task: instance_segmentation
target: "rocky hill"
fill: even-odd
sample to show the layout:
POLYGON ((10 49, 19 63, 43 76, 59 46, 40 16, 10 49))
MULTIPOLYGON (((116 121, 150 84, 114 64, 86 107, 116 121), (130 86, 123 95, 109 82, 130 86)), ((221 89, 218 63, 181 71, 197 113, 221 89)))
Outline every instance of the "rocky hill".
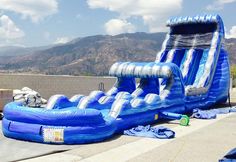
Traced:
MULTIPOLYGON (((107 75, 110 67, 114 62, 121 61, 151 61, 155 60, 156 53, 160 50, 163 41, 165 37, 165 33, 135 33, 131 34, 122 34, 114 36, 104 35, 91 36, 87 37, 81 38, 76 39, 68 43, 50 48, 41 50, 41 49, 32 51, 31 53, 27 53, 26 55, 2 57, 0 60, 0 70, 3 72, 24 72, 35 73, 75 75, 107 75)), ((225 45, 231 55, 231 63, 236 63, 236 39, 230 39, 225 41, 225 45)))
POLYGON ((236 62, 236 38, 232 39, 233 38, 229 39, 226 39, 225 42, 225 47, 227 50, 229 54, 230 58, 230 64, 233 65, 234 64, 235 66, 236 62))
POLYGON ((35 47, 31 47, 15 46, 6 46, 0 47, 0 57, 18 56, 24 55, 31 54, 35 51, 44 50, 50 48, 54 46, 57 46, 55 45, 50 45, 48 46, 43 46, 35 47))

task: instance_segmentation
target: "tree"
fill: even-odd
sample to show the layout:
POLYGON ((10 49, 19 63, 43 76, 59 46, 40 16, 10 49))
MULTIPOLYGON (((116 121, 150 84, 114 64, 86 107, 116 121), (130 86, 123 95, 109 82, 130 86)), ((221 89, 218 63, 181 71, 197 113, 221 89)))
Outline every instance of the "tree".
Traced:
POLYGON ((236 65, 235 64, 231 66, 231 76, 233 79, 233 81, 236 77, 236 65))

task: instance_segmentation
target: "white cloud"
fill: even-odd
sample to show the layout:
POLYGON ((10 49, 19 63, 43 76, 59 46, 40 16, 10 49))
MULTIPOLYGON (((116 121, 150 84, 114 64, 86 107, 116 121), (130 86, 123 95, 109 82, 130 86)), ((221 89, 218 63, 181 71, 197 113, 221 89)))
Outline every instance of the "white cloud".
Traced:
POLYGON ((58 37, 54 43, 55 44, 64 44, 70 41, 72 39, 68 37, 58 37))
POLYGON ((206 8, 208 10, 222 10, 223 9, 225 4, 228 4, 236 2, 236 0, 218 0, 214 1, 211 5, 210 3, 206 8))
POLYGON ((149 31, 152 32, 164 31, 166 30, 165 25, 166 19, 170 16, 177 13, 181 10, 182 6, 182 0, 124 0, 126 1, 118 0, 87 0, 88 5, 91 9, 102 8, 111 11, 119 13, 122 20, 126 19, 126 20, 132 17, 141 17, 146 25, 149 27, 149 31))
POLYGON ((21 29, 17 27, 13 21, 6 15, 2 15, 1 17, 0 15, 0 39, 2 43, 2 41, 4 42, 13 40, 18 39, 24 37, 25 34, 24 33, 21 29))
POLYGON ((105 29, 107 33, 108 34, 112 35, 116 35, 122 33, 130 33, 135 31, 135 26, 125 20, 117 19, 112 19, 108 21, 105 25, 105 29))
POLYGON ((41 20, 45 17, 53 14, 57 12, 58 8, 58 5, 57 0, 0 0, 0 10, 2 10, 11 11, 22 15, 22 18, 30 18, 33 22, 37 22, 41 20))
POLYGON ((229 38, 227 39, 232 38, 236 38, 236 26, 232 26, 232 27, 229 32, 230 33, 226 33, 226 38, 229 38))

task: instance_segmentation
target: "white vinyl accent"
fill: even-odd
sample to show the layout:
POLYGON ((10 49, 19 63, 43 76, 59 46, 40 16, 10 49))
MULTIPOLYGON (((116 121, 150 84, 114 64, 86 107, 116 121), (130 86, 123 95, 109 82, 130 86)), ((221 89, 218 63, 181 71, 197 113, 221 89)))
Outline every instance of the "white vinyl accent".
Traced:
POLYGON ((79 104, 78 108, 81 109, 86 109, 86 107, 90 99, 90 97, 86 96, 88 97, 83 98, 79 104))
POLYGON ((122 74, 122 70, 125 69, 130 62, 126 62, 122 63, 122 64, 118 66, 116 73, 121 74, 122 74))
POLYGON ((134 73, 135 75, 140 77, 141 75, 142 77, 142 70, 144 66, 137 65, 134 70, 134 73))
POLYGON ((157 53, 156 60, 155 62, 160 62, 163 52, 166 50, 166 46, 168 41, 170 37, 170 36, 171 35, 167 34, 163 43, 162 46, 161 50, 157 53))
POLYGON ((168 63, 172 62, 174 55, 176 49, 172 49, 168 52, 167 57, 165 62, 168 63))
MULTIPOLYGON (((173 60, 176 49, 176 48, 181 37, 180 35, 177 35, 176 38, 173 49, 172 49, 167 53, 167 57, 165 62, 168 63, 172 62, 173 60)), ((160 92, 164 90, 163 89, 165 88, 165 85, 161 85, 161 84, 163 80, 161 77, 159 80, 160 88, 160 92)))
POLYGON ((130 74, 134 73, 134 72, 136 65, 133 63, 132 63, 128 65, 123 74, 130 74))
POLYGON ((55 95, 50 98, 46 107, 46 109, 53 109, 54 106, 58 98, 59 98, 64 95, 55 95))
POLYGON ((194 49, 190 49, 187 53, 187 57, 185 63, 184 62, 183 67, 182 74, 184 78, 187 74, 189 70, 189 66, 191 61, 192 61, 192 56, 194 55, 192 55, 194 51, 194 49))
POLYGON ((131 99, 131 104, 132 108, 135 108, 143 104, 144 104, 144 100, 137 98, 132 100, 131 99))
POLYGON ((192 60, 192 58, 194 50, 195 47, 194 47, 196 43, 196 36, 197 36, 196 34, 192 43, 192 47, 189 51, 188 49, 187 56, 185 63, 184 62, 183 67, 182 74, 184 78, 186 76, 188 72, 190 67, 189 66, 192 60))
MULTIPOLYGON (((124 70, 118 70, 121 69, 125 66, 123 65, 127 65, 128 64, 124 63, 116 67, 116 69, 119 69, 114 73, 110 73, 113 75, 119 77, 130 77, 128 76, 137 77, 158 77, 156 76, 163 77, 170 77, 172 74, 172 72, 169 66, 162 66, 158 64, 152 63, 154 64, 136 64, 136 66, 132 66, 134 65, 130 64, 124 68, 127 68, 124 70), (131 65, 130 67, 128 66, 131 65)), ((135 65, 135 63, 133 64, 135 65)))
POLYGON ((110 69, 109 73, 110 75, 114 75, 116 73, 117 69, 121 63, 117 62, 115 63, 114 63, 110 69))
POLYGON ((122 99, 118 99, 120 100, 117 100, 113 103, 112 108, 109 114, 110 114, 111 117, 116 118, 117 118, 121 111, 123 107, 126 102, 126 100, 122 99))
POLYGON ((146 102, 146 103, 151 104, 155 102, 156 100, 156 102, 160 100, 160 96, 156 94, 147 94, 144 99, 146 102))
POLYGON ((202 22, 200 23, 205 23, 218 22, 217 17, 217 15, 212 15, 208 14, 206 15, 197 15, 193 17, 188 16, 186 17, 181 17, 169 19, 167 22, 167 26, 174 26, 180 24, 186 24, 190 22, 192 23, 196 22, 194 23, 202 22))
POLYGON ((219 32, 214 32, 213 37, 211 44, 210 50, 209 51, 207 60, 205 66, 204 72, 197 86, 198 87, 204 87, 205 83, 206 83, 207 79, 209 76, 211 71, 211 67, 213 66, 215 56, 214 58, 214 55, 217 47, 217 43, 219 36, 219 32))

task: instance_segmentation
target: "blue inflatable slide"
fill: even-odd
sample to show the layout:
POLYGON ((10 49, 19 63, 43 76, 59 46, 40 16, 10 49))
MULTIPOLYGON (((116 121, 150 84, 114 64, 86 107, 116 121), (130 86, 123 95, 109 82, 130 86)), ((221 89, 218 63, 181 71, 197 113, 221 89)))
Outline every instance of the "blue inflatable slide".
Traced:
POLYGON ((90 143, 104 140, 124 130, 140 125, 152 124, 164 119, 181 119, 183 125, 188 125, 188 117, 182 114, 191 113, 194 108, 207 109, 216 104, 226 102, 228 97, 229 83, 229 66, 228 55, 223 46, 224 38, 224 26, 220 15, 202 15, 191 17, 180 17, 171 19, 167 21, 167 26, 171 28, 163 43, 162 48, 158 53, 155 62, 118 62, 112 65, 109 72, 110 75, 117 78, 117 80, 113 87, 107 92, 97 91, 90 92, 90 96, 76 95, 69 99, 63 95, 55 95, 50 98, 46 108, 34 108, 28 107, 18 102, 12 102, 6 105, 4 109, 3 128, 3 132, 6 137, 17 139, 44 143, 65 144, 69 144, 90 143), (136 85, 137 79, 140 82, 136 85))

